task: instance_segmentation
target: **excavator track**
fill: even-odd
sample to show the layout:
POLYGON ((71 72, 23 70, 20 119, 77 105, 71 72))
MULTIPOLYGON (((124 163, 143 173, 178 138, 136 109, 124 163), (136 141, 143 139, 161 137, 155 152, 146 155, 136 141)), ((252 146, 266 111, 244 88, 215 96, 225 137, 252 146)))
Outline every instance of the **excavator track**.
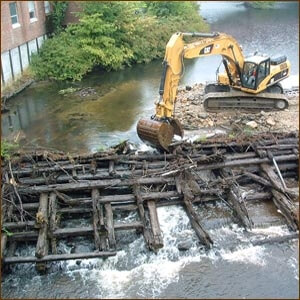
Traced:
POLYGON ((204 95, 204 99, 203 104, 206 111, 212 112, 216 112, 223 111, 227 109, 235 109, 251 111, 264 110, 283 110, 288 108, 289 104, 284 94, 278 93, 271 93, 267 92, 261 93, 254 95, 246 93, 239 91, 232 90, 228 92, 211 92, 204 95))

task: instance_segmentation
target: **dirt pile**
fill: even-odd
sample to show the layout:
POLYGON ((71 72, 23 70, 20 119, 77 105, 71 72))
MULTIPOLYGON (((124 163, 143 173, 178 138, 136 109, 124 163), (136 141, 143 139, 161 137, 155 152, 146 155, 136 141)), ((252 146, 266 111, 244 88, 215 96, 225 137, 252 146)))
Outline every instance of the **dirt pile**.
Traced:
POLYGON ((299 88, 294 88, 284 91, 289 101, 289 108, 282 111, 277 111, 269 112, 265 111, 257 112, 244 112, 237 110, 224 111, 216 113, 206 112, 202 103, 203 102, 204 90, 205 85, 201 84, 196 84, 191 87, 181 87, 178 91, 176 106, 176 116, 181 122, 185 130, 192 130, 201 128, 220 127, 226 129, 250 132, 255 131, 261 132, 270 131, 288 131, 299 130, 299 88))

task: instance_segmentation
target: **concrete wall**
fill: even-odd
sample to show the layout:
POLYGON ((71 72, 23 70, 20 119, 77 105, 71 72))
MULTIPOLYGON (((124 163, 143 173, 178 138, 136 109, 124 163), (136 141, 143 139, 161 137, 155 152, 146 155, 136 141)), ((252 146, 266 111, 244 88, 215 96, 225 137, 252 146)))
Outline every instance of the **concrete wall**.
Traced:
POLYGON ((21 74, 28 66, 30 62, 30 58, 32 54, 38 52, 40 47, 47 38, 46 34, 38 37, 32 40, 22 44, 14 48, 8 50, 1 53, 1 76, 2 84, 4 85, 13 80, 21 74))

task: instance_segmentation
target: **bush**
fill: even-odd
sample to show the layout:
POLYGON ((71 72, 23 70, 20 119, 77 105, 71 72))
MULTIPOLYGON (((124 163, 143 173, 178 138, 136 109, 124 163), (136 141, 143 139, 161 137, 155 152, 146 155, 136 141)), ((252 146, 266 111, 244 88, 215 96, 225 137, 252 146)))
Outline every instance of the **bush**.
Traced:
POLYGON ((32 60, 32 69, 36 79, 79 80, 96 66, 101 66, 105 71, 117 70, 135 63, 146 63, 156 58, 163 58, 166 44, 172 34, 177 31, 199 31, 208 30, 207 26, 198 14, 198 7, 195 2, 123 2, 113 1, 111 2, 83 2, 83 12, 79 14, 80 20, 78 24, 72 24, 63 32, 44 42, 39 55, 35 55, 32 60))
POLYGON ((81 80, 83 75, 92 70, 94 63, 93 58, 86 53, 82 48, 78 40, 68 33, 64 32, 59 35, 46 41, 41 49, 40 54, 36 54, 32 56, 31 68, 34 76, 39 79, 69 80, 81 80))
POLYGON ((245 6, 246 6, 258 9, 266 9, 270 8, 274 6, 274 1, 246 1, 248 2, 244 2, 245 6))
POLYGON ((2 140, 1 143, 1 158, 8 159, 10 159, 10 156, 16 151, 19 146, 17 143, 12 143, 5 141, 7 140, 2 140))

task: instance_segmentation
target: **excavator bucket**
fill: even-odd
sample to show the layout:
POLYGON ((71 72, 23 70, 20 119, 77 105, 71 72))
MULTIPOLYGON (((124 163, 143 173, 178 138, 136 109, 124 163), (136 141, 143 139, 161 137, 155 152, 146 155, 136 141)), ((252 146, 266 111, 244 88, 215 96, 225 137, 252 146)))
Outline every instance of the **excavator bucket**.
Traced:
POLYGON ((183 136, 183 131, 181 126, 178 120, 173 119, 169 125, 169 123, 152 120, 146 119, 140 119, 137 125, 137 131, 138 135, 144 142, 156 147, 164 149, 168 152, 168 147, 172 141, 174 134, 178 135, 183 136))

